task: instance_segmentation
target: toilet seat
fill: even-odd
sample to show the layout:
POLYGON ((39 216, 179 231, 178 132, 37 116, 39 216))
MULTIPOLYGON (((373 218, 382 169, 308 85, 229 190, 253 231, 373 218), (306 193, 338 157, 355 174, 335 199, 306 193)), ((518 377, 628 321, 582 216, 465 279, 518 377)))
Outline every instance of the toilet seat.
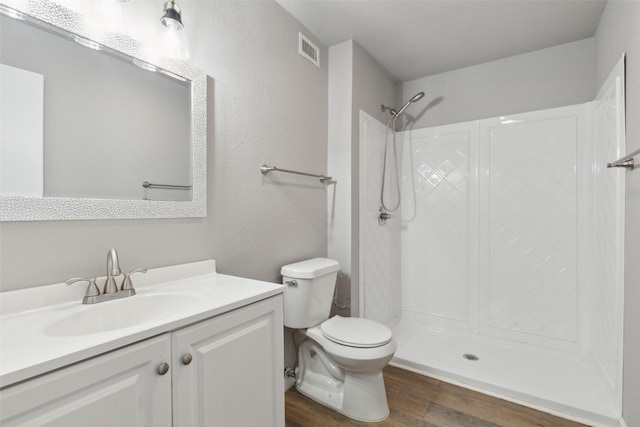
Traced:
POLYGON ((379 347, 389 343, 392 338, 392 333, 390 329, 384 325, 374 321, 367 319, 351 317, 347 318, 339 316, 334 316, 321 324, 320 327, 323 336, 329 340, 341 345, 360 348, 370 348, 379 347))

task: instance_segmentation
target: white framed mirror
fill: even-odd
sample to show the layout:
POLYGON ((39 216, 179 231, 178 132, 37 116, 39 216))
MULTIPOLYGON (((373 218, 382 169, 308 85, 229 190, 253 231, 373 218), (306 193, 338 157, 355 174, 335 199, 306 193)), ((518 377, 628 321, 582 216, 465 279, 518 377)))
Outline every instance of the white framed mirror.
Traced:
POLYGON ((0 5, 0 86, 3 114, 0 138, 0 221, 206 217, 206 171, 207 79, 205 73, 187 62, 158 57, 142 43, 124 34, 96 30, 82 15, 47 0, 1 0, 0 5))

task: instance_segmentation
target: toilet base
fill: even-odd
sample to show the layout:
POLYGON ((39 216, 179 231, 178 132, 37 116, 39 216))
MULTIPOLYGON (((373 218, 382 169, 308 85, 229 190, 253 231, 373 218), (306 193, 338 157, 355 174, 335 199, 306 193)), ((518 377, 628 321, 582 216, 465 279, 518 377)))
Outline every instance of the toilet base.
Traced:
POLYGON ((358 373, 348 372, 336 365, 324 352, 320 347, 308 339, 302 343, 300 349, 300 363, 296 388, 299 392, 317 402, 348 417, 359 421, 370 422, 382 421, 388 417, 389 411, 383 377, 381 370, 373 373, 358 373))

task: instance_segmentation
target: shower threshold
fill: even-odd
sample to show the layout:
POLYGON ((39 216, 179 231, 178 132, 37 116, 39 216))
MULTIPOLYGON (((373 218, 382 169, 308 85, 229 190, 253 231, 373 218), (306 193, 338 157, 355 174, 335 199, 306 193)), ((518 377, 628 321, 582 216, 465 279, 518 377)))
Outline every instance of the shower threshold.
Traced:
POLYGON ((540 410, 569 419, 597 426, 613 427, 619 425, 615 409, 610 407, 599 393, 585 364, 576 356, 535 347, 502 342, 490 338, 472 335, 466 336, 454 335, 431 329, 419 322, 396 318, 389 325, 397 342, 398 348, 390 364, 540 410))

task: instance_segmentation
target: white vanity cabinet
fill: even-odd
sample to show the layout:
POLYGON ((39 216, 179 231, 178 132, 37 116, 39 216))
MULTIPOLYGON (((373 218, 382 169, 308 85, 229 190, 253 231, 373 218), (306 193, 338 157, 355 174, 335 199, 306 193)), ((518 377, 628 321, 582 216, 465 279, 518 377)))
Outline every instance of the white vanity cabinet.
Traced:
POLYGON ((176 427, 217 426, 226 427, 241 426, 284 427, 283 350, 282 295, 276 295, 196 323, 98 356, 0 390, 0 426, 111 427, 115 426, 176 427), (169 364, 169 371, 161 375, 159 368, 164 362, 169 364))
POLYGON ((159 375, 156 370, 161 363, 170 360, 171 345, 169 333, 105 354, 4 389, 0 393, 0 424, 4 427, 25 426, 96 427, 130 426, 171 427, 171 374, 159 375))
POLYGON ((173 400, 174 409, 173 418, 175 427, 201 426, 214 427, 271 427, 284 426, 283 337, 282 297, 278 296, 238 309, 234 311, 177 331, 172 334, 173 400))

